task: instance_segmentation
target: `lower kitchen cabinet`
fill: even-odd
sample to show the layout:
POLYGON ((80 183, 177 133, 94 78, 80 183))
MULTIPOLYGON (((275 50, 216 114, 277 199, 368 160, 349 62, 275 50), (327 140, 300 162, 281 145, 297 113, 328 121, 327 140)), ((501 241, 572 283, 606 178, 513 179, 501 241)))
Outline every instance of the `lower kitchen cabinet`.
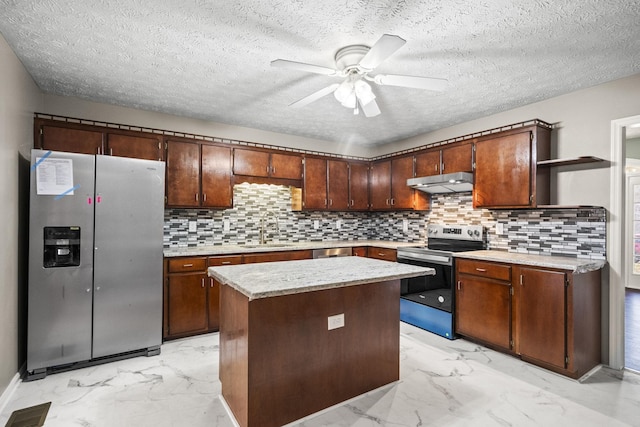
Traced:
POLYGON ((397 258, 397 250, 388 248, 376 247, 368 247, 367 253, 367 257, 371 258, 384 260, 396 262, 397 258))
POLYGON ((455 325, 456 333, 474 338, 492 346, 510 351, 511 341, 511 288, 510 273, 511 267, 484 262, 461 260, 457 262, 457 279, 455 295, 456 306, 455 315, 455 325))
POLYGON ((601 270, 579 273, 567 270, 461 259, 456 260, 456 333, 512 354, 534 364, 573 378, 579 378, 601 362, 601 270))
POLYGON ((208 328, 207 305, 207 290, 208 278, 206 274, 206 258, 201 257, 197 258, 178 258, 165 261, 165 293, 164 302, 165 306, 163 336, 165 338, 173 338, 206 332, 208 328))
POLYGON ((355 256, 363 257, 367 257, 367 247, 353 247, 352 250, 352 255, 355 256))
POLYGON ((247 264, 250 263, 271 262, 310 259, 312 258, 312 250, 295 250, 293 251, 281 251, 261 253, 257 253, 247 254, 243 256, 243 263, 247 264))

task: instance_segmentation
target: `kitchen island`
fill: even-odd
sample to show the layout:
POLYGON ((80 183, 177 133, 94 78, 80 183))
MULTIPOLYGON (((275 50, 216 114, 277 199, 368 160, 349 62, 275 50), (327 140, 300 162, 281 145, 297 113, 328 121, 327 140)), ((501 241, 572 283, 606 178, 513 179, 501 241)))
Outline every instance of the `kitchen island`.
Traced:
POLYGON ((333 258, 215 267, 209 267, 208 274, 221 284, 219 377, 222 385, 222 397, 240 426, 281 426, 399 379, 399 311, 400 279, 436 273, 433 269, 358 257, 333 258))

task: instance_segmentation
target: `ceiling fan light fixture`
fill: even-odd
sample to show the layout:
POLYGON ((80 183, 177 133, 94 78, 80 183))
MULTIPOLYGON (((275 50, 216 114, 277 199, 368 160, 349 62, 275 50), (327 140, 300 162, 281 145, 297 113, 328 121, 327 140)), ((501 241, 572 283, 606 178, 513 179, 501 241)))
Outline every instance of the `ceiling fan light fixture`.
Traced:
POLYGON ((347 98, 353 93, 354 89, 352 82, 349 80, 344 80, 338 87, 334 92, 334 96, 339 102, 344 103, 347 98))
POLYGON ((372 101, 376 99, 376 97, 372 90, 370 85, 365 82, 361 80, 357 80, 354 84, 354 88, 355 94, 358 100, 362 105, 366 105, 372 101))
POLYGON ((352 91, 341 103, 344 107, 350 108, 352 109, 356 107, 357 100, 355 92, 352 91))

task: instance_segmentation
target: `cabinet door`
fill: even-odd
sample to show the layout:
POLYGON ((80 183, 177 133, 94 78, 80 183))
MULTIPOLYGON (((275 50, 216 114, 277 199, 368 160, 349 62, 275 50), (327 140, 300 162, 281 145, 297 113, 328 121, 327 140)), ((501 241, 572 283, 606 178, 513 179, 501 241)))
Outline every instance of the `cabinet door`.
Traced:
POLYGON ((328 207, 330 210, 345 211, 349 209, 349 167, 348 162, 337 160, 327 160, 328 180, 328 207))
POLYGON ((367 210, 369 207, 369 180, 368 176, 369 168, 368 164, 364 163, 349 163, 349 208, 352 210, 367 210))
POLYGON ((560 368, 565 368, 565 358, 567 353, 565 327, 566 311, 566 273, 559 271, 552 271, 521 267, 516 272, 516 286, 518 291, 516 328, 521 355, 551 364, 560 368))
POLYGON ((294 155, 275 153, 271 153, 270 170, 271 177, 276 178, 291 179, 300 180, 302 177, 303 168, 302 167, 302 157, 299 155, 294 155))
POLYGON ((162 160, 162 146, 161 137, 134 136, 109 133, 107 136, 107 149, 105 154, 122 157, 136 158, 150 160, 162 160))
POLYGON ((196 143, 181 142, 175 141, 168 141, 167 146, 166 175, 167 175, 167 206, 196 207, 200 206, 200 145, 196 143))
POLYGON ((414 209, 414 190, 407 186, 407 180, 414 177, 413 160, 413 156, 410 157, 404 157, 392 160, 391 170, 392 172, 392 185, 391 204, 393 208, 400 209, 414 209))
POLYGON ((304 170, 303 205, 305 209, 324 209, 328 206, 327 193, 327 161, 319 158, 307 157, 305 160, 304 170))
POLYGON ((201 206, 206 207, 227 208, 233 206, 232 196, 233 192, 231 181, 231 149, 227 147, 203 144, 201 147, 202 151, 201 157, 202 177, 202 197, 201 206))
POLYGON ((239 149, 235 148, 233 156, 233 174, 238 175, 242 175, 264 177, 268 177, 270 173, 270 165, 269 152, 246 149, 239 149))
POLYGON ((207 310, 207 291, 206 282, 209 280, 205 274, 173 274, 168 276, 168 334, 172 335, 193 334, 207 331, 208 327, 207 310))
POLYGON ((102 150, 103 144, 103 133, 101 132, 51 126, 41 126, 41 148, 45 150, 59 151, 86 154, 97 154, 102 150))
POLYGON ((436 175, 440 174, 440 168, 441 158, 440 149, 431 150, 415 155, 415 176, 420 177, 436 175))
POLYGON ((363 257, 367 257, 367 247, 353 247, 352 250, 352 255, 355 256, 363 257))
POLYGON ((207 305, 208 331, 218 331, 220 324, 220 283, 211 277, 208 278, 209 287, 207 290, 207 305))
POLYGON ((371 210, 389 209, 391 206, 390 202, 391 196, 391 161, 387 160, 373 163, 371 166, 370 175, 370 198, 371 210))
POLYGON ((458 277, 456 293, 456 305, 455 314, 456 332, 471 338, 475 338, 506 349, 510 349, 511 331, 511 310, 510 287, 509 283, 490 280, 465 275, 458 277))
POLYGON ((441 171, 444 175, 446 173, 465 172, 472 172, 473 170, 472 158, 473 148, 471 144, 462 144, 464 145, 459 145, 442 149, 442 160, 441 171))
POLYGON ((532 159, 531 150, 531 132, 524 132, 476 142, 476 164, 474 194, 474 207, 525 207, 531 204, 531 191, 532 187, 531 178, 532 159))

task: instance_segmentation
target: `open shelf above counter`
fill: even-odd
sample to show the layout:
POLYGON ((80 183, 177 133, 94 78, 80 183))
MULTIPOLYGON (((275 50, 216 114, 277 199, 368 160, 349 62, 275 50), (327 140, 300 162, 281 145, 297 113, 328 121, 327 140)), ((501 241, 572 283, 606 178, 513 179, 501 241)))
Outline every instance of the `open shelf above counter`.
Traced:
POLYGON ((543 160, 537 162, 537 166, 541 167, 564 166, 582 164, 602 162, 605 160, 603 159, 592 156, 581 156, 581 157, 561 159, 543 160))

